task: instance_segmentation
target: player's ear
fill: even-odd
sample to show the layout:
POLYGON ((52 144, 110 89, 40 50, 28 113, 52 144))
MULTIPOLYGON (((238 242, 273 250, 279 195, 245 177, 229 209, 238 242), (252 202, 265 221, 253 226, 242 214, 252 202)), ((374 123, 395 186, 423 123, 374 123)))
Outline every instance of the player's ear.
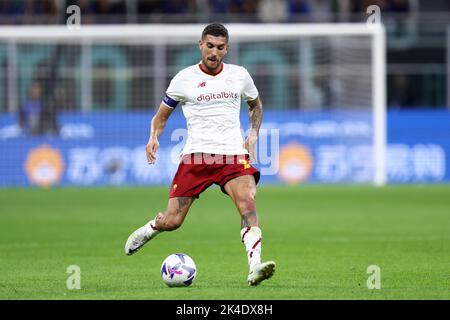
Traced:
POLYGON ((202 49, 203 41, 201 38, 198 43, 199 45, 199 49, 201 50, 202 49))

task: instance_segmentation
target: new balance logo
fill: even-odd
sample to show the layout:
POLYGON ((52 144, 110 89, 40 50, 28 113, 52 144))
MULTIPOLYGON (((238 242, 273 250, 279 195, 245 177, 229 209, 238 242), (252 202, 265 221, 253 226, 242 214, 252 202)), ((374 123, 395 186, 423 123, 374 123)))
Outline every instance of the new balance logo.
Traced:
POLYGON ((203 87, 204 87, 206 86, 206 82, 202 82, 198 84, 198 88, 203 87))

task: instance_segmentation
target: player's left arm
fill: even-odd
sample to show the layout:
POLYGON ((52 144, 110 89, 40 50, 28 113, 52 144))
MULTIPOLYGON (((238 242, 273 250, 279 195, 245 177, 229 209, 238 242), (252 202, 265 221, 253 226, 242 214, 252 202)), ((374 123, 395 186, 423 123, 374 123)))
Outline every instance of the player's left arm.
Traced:
POLYGON ((249 153, 251 161, 257 162, 256 151, 256 146, 258 138, 259 132, 261 126, 263 114, 263 106, 261 98, 259 96, 255 99, 247 102, 249 106, 249 117, 251 128, 248 136, 245 142, 245 147, 249 153))

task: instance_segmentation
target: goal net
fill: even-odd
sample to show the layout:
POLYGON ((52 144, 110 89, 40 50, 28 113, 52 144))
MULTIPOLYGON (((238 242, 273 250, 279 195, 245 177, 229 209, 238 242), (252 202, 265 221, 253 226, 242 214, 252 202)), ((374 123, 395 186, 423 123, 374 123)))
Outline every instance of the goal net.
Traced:
MULTIPOLYGON (((4 171, 13 166, 13 161, 28 162, 30 153, 44 140, 60 150, 64 165, 58 181, 64 184, 141 183, 167 183, 176 166, 172 165, 162 174, 143 173, 145 164, 135 165, 138 160, 129 156, 136 150, 141 160, 143 151, 138 148, 147 138, 151 116, 159 105, 170 80, 179 70, 200 61, 198 42, 204 25, 169 25, 82 26, 80 30, 71 30, 63 26, 1 27, 0 32, 0 137, 5 143, 0 151, 11 154, 3 159, 4 171), (16 151, 20 148, 15 139, 23 139, 22 150, 16 151), (33 116, 37 111, 39 115, 33 123, 33 116), (86 161, 90 151, 94 154, 86 161), (129 146, 133 140, 136 148, 129 146)), ((265 113, 262 133, 271 146, 263 160, 272 152, 271 161, 260 163, 268 167, 266 182, 373 183, 380 186, 386 183, 385 38, 383 25, 348 24, 229 24, 230 44, 226 62, 245 66, 252 76, 263 100, 265 113)), ((173 131, 184 124, 179 111, 160 145, 174 145, 173 131)), ((33 173, 38 176, 55 175, 42 168, 33 173)), ((14 178, 10 184, 22 183, 14 178)))

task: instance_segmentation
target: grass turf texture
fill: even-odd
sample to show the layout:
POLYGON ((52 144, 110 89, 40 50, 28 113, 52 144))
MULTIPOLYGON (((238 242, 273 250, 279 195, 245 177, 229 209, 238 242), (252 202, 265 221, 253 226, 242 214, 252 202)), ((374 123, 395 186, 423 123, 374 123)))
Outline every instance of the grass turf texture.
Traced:
POLYGON ((450 186, 391 186, 381 189, 357 186, 306 186, 301 187, 262 187, 258 188, 257 203, 263 234, 263 259, 277 261, 277 270, 273 278, 257 287, 249 287, 246 283, 247 263, 243 245, 240 241, 240 218, 231 200, 214 187, 205 192, 193 205, 183 226, 174 232, 160 234, 139 252, 131 257, 125 256, 123 246, 129 234, 166 207, 168 188, 30 189, 0 189, 0 299, 275 299, 450 299, 450 186), (161 280, 159 271, 163 260, 170 253, 183 252, 194 258, 198 269, 197 278, 192 286, 187 288, 168 288, 161 280), (69 265, 78 265, 81 269, 81 290, 67 290, 66 285, 67 275, 66 270, 69 265), (368 278, 367 267, 374 264, 381 268, 381 290, 368 290, 366 283, 368 278))

